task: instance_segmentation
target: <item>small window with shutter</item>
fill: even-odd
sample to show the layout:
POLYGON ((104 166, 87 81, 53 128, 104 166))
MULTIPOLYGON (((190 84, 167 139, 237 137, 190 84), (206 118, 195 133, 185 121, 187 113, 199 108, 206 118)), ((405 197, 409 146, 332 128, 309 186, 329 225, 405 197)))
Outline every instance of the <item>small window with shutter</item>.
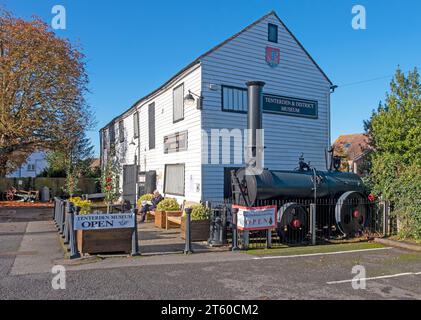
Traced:
POLYGON ((151 150, 155 149, 156 142, 155 133, 155 103, 153 103, 149 105, 148 114, 149 134, 149 150, 151 150))
POLYGON ((110 149, 114 149, 115 145, 115 123, 112 123, 109 129, 109 145, 110 149))
POLYGON ((124 122, 123 120, 119 122, 119 139, 120 143, 124 142, 125 140, 125 133, 124 126, 124 122))
POLYGON ((173 122, 175 123, 183 120, 184 118, 184 84, 180 85, 174 89, 173 94, 173 122))
POLYGON ((134 126, 134 139, 137 139, 139 136, 139 112, 135 112, 133 116, 134 126))
POLYGON ((273 24, 268 24, 268 40, 269 42, 278 43, 278 26, 273 24))

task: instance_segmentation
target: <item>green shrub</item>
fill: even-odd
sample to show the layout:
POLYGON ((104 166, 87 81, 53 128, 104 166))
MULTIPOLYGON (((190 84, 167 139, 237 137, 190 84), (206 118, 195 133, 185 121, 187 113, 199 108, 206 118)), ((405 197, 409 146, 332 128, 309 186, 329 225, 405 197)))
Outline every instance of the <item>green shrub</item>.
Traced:
POLYGON ((210 213, 211 215, 210 209, 205 207, 205 206, 198 204, 199 205, 194 205, 190 207, 192 209, 191 218, 192 221, 199 221, 206 220, 210 219, 210 213))
POLYGON ((88 200, 83 200, 79 197, 74 197, 69 199, 69 200, 75 207, 79 207, 80 209, 80 215, 86 215, 91 213, 91 210, 92 202, 88 200))
POLYGON ((146 195, 142 195, 139 199, 137 203, 138 207, 141 207, 142 206, 142 202, 147 201, 152 201, 152 200, 154 196, 153 194, 144 194, 146 195))
POLYGON ((180 207, 176 199, 171 198, 167 198, 163 200, 158 204, 157 209, 163 211, 179 211, 180 209, 180 207))
POLYGON ((401 225, 400 236, 403 238, 411 238, 417 240, 421 240, 421 166, 417 165, 413 165, 401 170, 400 175, 396 180, 394 197, 391 198, 395 208, 394 213, 401 225))

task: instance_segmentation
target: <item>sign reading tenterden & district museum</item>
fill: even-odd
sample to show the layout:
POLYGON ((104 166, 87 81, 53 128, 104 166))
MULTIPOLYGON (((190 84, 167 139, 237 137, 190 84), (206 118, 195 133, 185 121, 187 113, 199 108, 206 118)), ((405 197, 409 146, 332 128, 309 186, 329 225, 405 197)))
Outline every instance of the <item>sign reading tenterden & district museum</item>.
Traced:
POLYGON ((127 214, 110 214, 88 215, 83 215, 75 216, 74 223, 74 230, 95 230, 114 229, 118 229, 135 228, 135 214, 129 213, 127 214))
POLYGON ((263 100, 263 106, 264 112, 278 114, 293 116, 306 117, 316 119, 318 118, 318 102, 316 101, 306 100, 281 96, 271 95, 264 95, 263 100))

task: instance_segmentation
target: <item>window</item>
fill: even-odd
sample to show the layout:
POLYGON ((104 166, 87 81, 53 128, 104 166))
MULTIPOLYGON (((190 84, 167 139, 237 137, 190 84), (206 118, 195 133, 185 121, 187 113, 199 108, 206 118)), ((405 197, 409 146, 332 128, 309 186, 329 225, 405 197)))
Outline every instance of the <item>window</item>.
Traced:
POLYGON ((278 26, 273 24, 268 24, 268 41, 276 43, 278 43, 278 26))
POLYGON ((120 143, 124 142, 125 138, 124 121, 120 121, 119 124, 119 139, 120 143))
POLYGON ((245 114, 248 110, 248 94, 246 89, 232 87, 226 86, 222 86, 222 107, 223 111, 240 112, 245 114))
POLYGON ((137 139, 139 136, 139 112, 135 112, 133 116, 134 126, 134 139, 137 139))
POLYGON ((174 164, 170 165, 166 165, 165 168, 164 193, 167 194, 181 196, 185 196, 185 164, 174 164))
POLYGON ((34 172, 35 170, 35 164, 28 164, 27 169, 27 171, 31 171, 34 172))
POLYGON ((187 151, 188 147, 188 131, 184 131, 184 132, 174 134, 167 136, 164 137, 164 153, 167 154, 180 152, 185 151, 187 151))
POLYGON ((102 135, 102 142, 103 148, 105 151, 108 147, 108 132, 107 130, 103 130, 102 135))
POLYGON ((173 123, 184 120, 184 84, 182 84, 174 89, 173 94, 173 123))
POLYGON ((155 103, 153 103, 149 105, 148 113, 149 133, 149 149, 151 150, 155 149, 155 144, 156 146, 155 139, 155 103))
POLYGON ((113 149, 115 145, 115 125, 116 124, 112 123, 109 129, 109 143, 110 149, 113 149))

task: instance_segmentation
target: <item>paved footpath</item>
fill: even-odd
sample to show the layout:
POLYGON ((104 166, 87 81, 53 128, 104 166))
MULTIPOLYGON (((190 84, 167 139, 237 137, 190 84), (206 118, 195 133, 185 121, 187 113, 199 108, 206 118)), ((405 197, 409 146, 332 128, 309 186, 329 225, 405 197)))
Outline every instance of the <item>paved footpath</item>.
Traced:
POLYGON ((350 252, 306 255, 261 257, 242 253, 221 252, 196 254, 189 256, 178 254, 132 258, 91 259, 77 265, 64 259, 54 226, 51 221, 0 223, 0 299, 191 299, 195 300, 206 299, 421 299, 421 254, 388 248, 350 252), (51 283, 54 276, 50 269, 55 265, 64 265, 66 269, 66 290, 53 290, 51 283), (366 268, 366 290, 354 290, 352 286, 352 268, 359 264, 366 268))

